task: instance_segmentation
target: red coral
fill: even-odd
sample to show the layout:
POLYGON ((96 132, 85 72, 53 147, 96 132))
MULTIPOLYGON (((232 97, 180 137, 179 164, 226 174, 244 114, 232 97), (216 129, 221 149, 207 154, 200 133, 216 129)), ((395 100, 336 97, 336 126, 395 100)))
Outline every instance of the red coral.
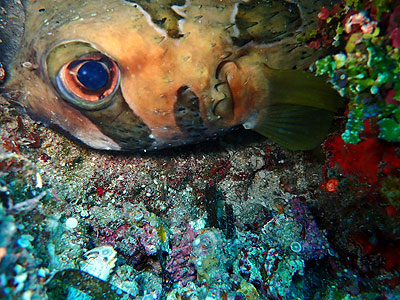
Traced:
POLYGON ((399 242, 392 242, 380 239, 374 242, 370 242, 373 240, 366 235, 362 233, 358 233, 353 237, 353 241, 357 243, 361 248, 363 254, 366 255, 376 256, 377 255, 381 256, 385 261, 383 266, 387 271, 398 270, 400 269, 400 255, 399 242))
POLYGON ((400 249, 397 247, 398 245, 394 246, 390 246, 385 248, 382 252, 382 256, 385 260, 385 269, 389 271, 394 270, 399 270, 400 268, 400 249))
POLYGON ((394 12, 390 15, 389 24, 387 31, 387 32, 390 36, 392 43, 392 47, 400 49, 400 5, 399 5, 392 11, 394 12))
POLYGON ((392 13, 390 16, 389 21, 388 32, 390 32, 396 28, 399 28, 400 26, 400 5, 399 5, 394 8, 392 13))
POLYGON ((99 186, 96 188, 96 192, 98 196, 104 196, 106 191, 108 190, 102 187, 103 186, 99 186))
POLYGON ((228 173, 231 167, 231 163, 227 160, 222 157, 219 157, 215 162, 213 166, 212 166, 210 170, 213 176, 218 178, 215 179, 221 179, 225 177, 228 173))
POLYGON ((333 178, 334 179, 330 179, 326 184, 326 186, 325 186, 327 191, 331 192, 335 192, 337 191, 337 187, 339 182, 337 179, 333 178))
POLYGON ((337 164, 344 174, 356 176, 361 181, 370 184, 377 183, 379 173, 396 177, 400 176, 400 156, 396 144, 384 142, 377 138, 376 128, 369 122, 364 122, 365 130, 363 134, 363 141, 356 145, 346 144, 343 140, 340 135, 329 138, 324 145, 329 157, 326 167, 332 167, 337 164))
POLYGON ((377 177, 378 167, 383 157, 384 150, 380 143, 374 138, 369 138, 356 145, 346 144, 340 136, 334 136, 325 143, 325 148, 329 154, 329 160, 332 162, 336 162, 342 169, 344 174, 351 174, 370 184, 377 182, 377 177))
POLYGON ((170 275, 171 280, 174 282, 179 282, 181 286, 186 286, 188 282, 196 280, 196 270, 190 258, 192 250, 192 244, 195 239, 198 235, 192 228, 188 225, 185 231, 181 232, 177 232, 174 236, 174 243, 173 243, 170 255, 170 259, 167 261, 166 270, 170 275))
POLYGON ((330 17, 330 12, 327 8, 323 7, 322 7, 321 11, 318 15, 318 18, 322 20, 324 20, 328 19, 329 15, 330 17))
POLYGON ((10 152, 19 154, 20 153, 20 149, 19 144, 15 142, 12 138, 1 137, 2 146, 8 151, 10 152))
POLYGON ((390 90, 389 90, 385 98, 385 103, 389 105, 390 104, 397 106, 400 105, 400 102, 394 99, 395 95, 395 91, 396 90, 392 89, 390 90))
POLYGON ((398 215, 398 213, 395 207, 391 205, 390 205, 386 207, 386 214, 391 217, 394 217, 398 215))
POLYGON ((396 171, 397 173, 400 169, 400 158, 397 156, 395 147, 391 146, 390 148, 389 146, 383 158, 383 166, 382 170, 384 174, 388 175, 392 175, 396 176, 396 171))
POLYGON ((321 45, 320 41, 316 40, 312 40, 314 41, 309 42, 307 46, 308 48, 318 50, 321 46, 321 45))
POLYGON ((29 141, 28 147, 33 148, 40 148, 42 143, 41 139, 39 135, 40 134, 38 134, 34 132, 30 132, 27 136, 27 138, 29 141))
POLYGON ((318 15, 319 20, 317 29, 306 40, 306 44, 308 48, 314 49, 318 49, 322 47, 331 47, 334 41, 335 41, 334 37, 336 33, 334 29, 342 23, 353 14, 357 13, 353 10, 349 10, 343 2, 340 3, 336 4, 335 3, 334 7, 330 10, 324 7, 321 10, 318 15))
POLYGON ((400 28, 395 28, 390 34, 390 36, 392 41, 392 45, 395 49, 396 48, 400 49, 400 28))

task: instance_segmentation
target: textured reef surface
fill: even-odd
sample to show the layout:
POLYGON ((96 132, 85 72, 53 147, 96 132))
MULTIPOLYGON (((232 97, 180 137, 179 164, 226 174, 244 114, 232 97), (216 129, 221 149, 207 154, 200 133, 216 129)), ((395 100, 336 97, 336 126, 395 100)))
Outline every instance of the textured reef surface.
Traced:
MULTIPOLYGON (((348 99, 347 111, 336 119, 332 132, 320 149, 312 151, 289 151, 258 135, 239 130, 213 141, 191 146, 148 153, 114 153, 89 150, 21 114, 19 110, 0 97, 0 299, 309 299, 400 299, 400 147, 399 143, 400 99, 399 73, 400 23, 400 4, 396 1, 345 1, 331 10, 321 9, 319 30, 302 37, 311 47, 332 47, 335 53, 316 62, 315 73, 328 75, 334 86, 348 99)), ((0 79, 5 71, 0 67, 0 79)))

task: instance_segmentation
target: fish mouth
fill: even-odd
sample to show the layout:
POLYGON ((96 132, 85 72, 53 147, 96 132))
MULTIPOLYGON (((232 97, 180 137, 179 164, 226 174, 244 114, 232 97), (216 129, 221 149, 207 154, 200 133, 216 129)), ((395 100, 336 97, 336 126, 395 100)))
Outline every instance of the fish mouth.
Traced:
POLYGON ((213 86, 211 90, 211 98, 210 109, 213 116, 217 119, 221 119, 224 121, 231 121, 234 117, 234 100, 232 95, 232 91, 228 81, 228 77, 229 73, 227 72, 225 67, 230 64, 236 64, 231 60, 225 60, 218 64, 216 69, 214 82, 213 86))

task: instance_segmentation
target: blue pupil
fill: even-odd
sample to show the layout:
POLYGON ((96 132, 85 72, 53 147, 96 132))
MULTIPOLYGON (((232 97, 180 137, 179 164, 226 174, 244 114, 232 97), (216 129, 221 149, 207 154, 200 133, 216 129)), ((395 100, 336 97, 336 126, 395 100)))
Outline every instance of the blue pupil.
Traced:
POLYGON ((93 90, 97 90, 103 88, 107 83, 109 78, 108 73, 104 65, 97 61, 88 61, 83 64, 79 69, 77 75, 78 80, 82 83, 82 85, 89 89, 93 90))

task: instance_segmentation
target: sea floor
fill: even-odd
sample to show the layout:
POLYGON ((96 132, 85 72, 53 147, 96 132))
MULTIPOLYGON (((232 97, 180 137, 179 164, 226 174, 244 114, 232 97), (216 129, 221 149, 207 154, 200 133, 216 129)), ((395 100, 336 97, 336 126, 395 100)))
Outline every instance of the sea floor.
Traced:
POLYGON ((101 152, 88 149, 30 119, 1 98, 0 112, 0 299, 72 299, 72 287, 84 299, 116 299, 400 299, 399 276, 400 262, 398 205, 399 193, 396 164, 387 158, 388 153, 399 156, 399 146, 381 143, 382 151, 369 156, 349 150, 340 152, 333 132, 321 149, 305 152, 288 151, 262 137, 244 130, 239 130, 213 141, 185 147, 144 153, 101 152), (94 263, 83 254, 106 244, 116 251, 116 261, 99 260, 94 263), (82 267, 89 262, 106 274, 102 281, 94 276, 92 270, 82 267), (351 171, 342 167, 345 160, 355 160, 351 171), (359 167, 372 165, 372 159, 378 169, 359 167))

